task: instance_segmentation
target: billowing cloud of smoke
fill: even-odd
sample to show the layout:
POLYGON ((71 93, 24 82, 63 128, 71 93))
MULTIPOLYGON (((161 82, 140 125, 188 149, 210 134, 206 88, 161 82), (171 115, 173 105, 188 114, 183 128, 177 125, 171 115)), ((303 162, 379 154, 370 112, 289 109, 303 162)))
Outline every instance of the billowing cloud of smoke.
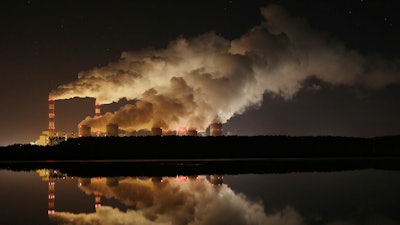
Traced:
POLYGON ((235 193, 226 185, 214 186, 204 177, 199 178, 182 182, 175 178, 164 178, 163 182, 154 182, 150 179, 146 180, 142 180, 134 178, 129 178, 119 181, 119 184, 115 184, 109 185, 104 179, 79 187, 87 194, 92 195, 95 193, 101 193, 103 198, 114 198, 135 209, 129 209, 125 212, 108 206, 102 206, 96 209, 95 213, 83 214, 74 214, 66 212, 57 212, 49 218, 59 224, 72 224, 76 225, 85 224, 147 224, 158 225, 162 224, 177 225, 184 225, 188 224, 195 225, 233 224, 240 225, 250 225, 254 224, 261 225, 299 225, 303 224, 303 219, 295 210, 289 207, 269 215, 265 213, 262 203, 249 201, 243 194, 235 193))
POLYGON ((130 100, 137 100, 137 104, 128 104, 117 111, 98 118, 87 117, 81 124, 86 124, 100 131, 109 123, 118 124, 121 130, 136 130, 157 127, 173 130, 183 126, 200 130, 204 130, 216 117, 222 124, 235 115, 241 114, 250 106, 259 106, 262 102, 264 94, 268 93, 290 99, 302 88, 308 79, 313 78, 336 85, 359 85, 367 88, 378 89, 399 81, 399 61, 391 61, 378 56, 364 56, 354 50, 347 49, 343 43, 313 29, 301 19, 292 17, 281 7, 273 5, 260 9, 265 21, 251 29, 240 38, 230 41, 212 32, 207 33, 191 39, 180 37, 173 41, 165 49, 146 49, 136 52, 124 52, 119 60, 102 67, 79 73, 78 79, 68 84, 61 85, 50 93, 50 97, 57 99, 66 99, 76 97, 92 97, 102 104, 116 102, 123 98, 130 100))

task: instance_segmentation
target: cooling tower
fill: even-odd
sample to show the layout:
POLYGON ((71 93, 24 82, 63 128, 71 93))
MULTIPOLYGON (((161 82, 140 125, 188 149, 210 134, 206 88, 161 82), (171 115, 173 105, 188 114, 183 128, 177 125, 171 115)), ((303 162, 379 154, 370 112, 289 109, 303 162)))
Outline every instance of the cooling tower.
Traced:
POLYGON ((187 136, 197 136, 197 130, 193 129, 189 129, 187 132, 187 136))
POLYGON ((222 123, 216 122, 214 124, 213 122, 210 126, 210 136, 222 136, 222 123))
POLYGON ((162 129, 160 128, 151 128, 151 132, 152 136, 162 136, 162 129))
POLYGON ((86 125, 80 125, 79 128, 78 132, 79 132, 78 136, 81 137, 86 137, 91 136, 91 127, 90 127, 86 125))
POLYGON ((106 132, 107 136, 111 136, 116 137, 118 136, 118 125, 114 124, 109 124, 107 125, 106 126, 106 132))

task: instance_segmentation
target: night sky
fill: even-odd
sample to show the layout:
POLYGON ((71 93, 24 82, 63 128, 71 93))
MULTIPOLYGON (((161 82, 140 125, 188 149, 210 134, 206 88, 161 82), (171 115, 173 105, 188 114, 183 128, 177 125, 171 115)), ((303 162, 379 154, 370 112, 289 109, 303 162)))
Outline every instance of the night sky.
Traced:
MULTIPOLYGON (((74 83, 81 72, 101 68, 119 60, 123 52, 145 52, 149 49, 168 49, 168 44, 180 38, 189 41, 212 31, 211 37, 219 37, 223 43, 247 44, 249 51, 235 50, 245 68, 252 72, 255 67, 249 69, 249 65, 265 66, 266 75, 274 78, 264 80, 263 84, 251 83, 264 91, 260 98, 243 104, 224 118, 223 131, 226 135, 325 135, 368 137, 400 134, 400 43, 400 6, 394 1, 351 0, 347 1, 271 1, 265 0, 243 1, 174 1, 3 1, 0 11, 0 68, 1 80, 0 84, 1 146, 17 143, 29 143, 37 140, 41 132, 48 129, 48 96, 61 85, 74 83), (268 12, 272 22, 260 29, 262 35, 244 40, 252 29, 268 21, 259 9, 270 7, 268 12), (257 37, 267 37, 270 42, 264 42, 257 37), (282 11, 286 13, 282 20, 282 11)), ((77 131, 77 125, 88 116, 94 116, 95 99, 88 96, 55 100, 55 121, 56 131, 77 131)), ((102 105, 102 113, 107 111, 114 112, 133 99, 123 99, 116 103, 102 105)), ((196 75, 209 73, 207 69, 198 68, 196 75)), ((141 82, 131 88, 140 89, 141 82)), ((224 96, 215 96, 219 99, 230 97, 224 96)), ((250 86, 247 93, 253 93, 250 86)), ((232 65, 234 69, 243 67, 232 65)))

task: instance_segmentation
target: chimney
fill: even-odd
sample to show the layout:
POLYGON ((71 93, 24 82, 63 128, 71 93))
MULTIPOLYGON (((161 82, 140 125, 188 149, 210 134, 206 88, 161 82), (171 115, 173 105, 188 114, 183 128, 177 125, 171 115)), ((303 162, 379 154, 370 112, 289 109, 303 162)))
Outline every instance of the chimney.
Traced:
POLYGON ((95 106, 95 118, 100 117, 101 116, 100 107, 101 106, 99 102, 98 103, 96 99, 95 106))
POLYGON ((54 106, 55 100, 51 98, 48 99, 49 107, 49 127, 48 127, 50 135, 51 134, 53 134, 55 130, 55 104, 54 106))

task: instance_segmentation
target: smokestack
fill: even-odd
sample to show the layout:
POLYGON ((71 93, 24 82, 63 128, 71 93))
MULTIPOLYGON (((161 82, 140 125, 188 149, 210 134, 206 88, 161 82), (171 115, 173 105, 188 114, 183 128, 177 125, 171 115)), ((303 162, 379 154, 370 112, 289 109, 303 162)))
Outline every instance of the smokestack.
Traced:
POLYGON ((187 136, 197 136, 197 130, 193 129, 189 129, 187 132, 187 136))
POLYGON ((222 136, 222 123, 218 122, 215 122, 211 124, 210 127, 210 136, 222 136))
POLYGON ((48 133, 53 134, 55 130, 55 104, 54 106, 55 100, 51 98, 48 99, 49 107, 49 126, 48 128, 50 132, 48 133))
POLYGON ((102 116, 101 115, 100 108, 101 106, 99 102, 98 103, 96 99, 95 108, 95 118, 102 116))
POLYGON ((160 128, 151 128, 151 132, 152 136, 162 136, 162 129, 160 128))
POLYGON ((112 137, 110 136, 117 137, 118 135, 118 125, 114 124, 107 124, 106 127, 106 132, 107 136, 109 136, 112 137))
POLYGON ((90 127, 86 125, 80 125, 79 127, 78 136, 81 137, 87 137, 91 136, 91 127, 90 127))

